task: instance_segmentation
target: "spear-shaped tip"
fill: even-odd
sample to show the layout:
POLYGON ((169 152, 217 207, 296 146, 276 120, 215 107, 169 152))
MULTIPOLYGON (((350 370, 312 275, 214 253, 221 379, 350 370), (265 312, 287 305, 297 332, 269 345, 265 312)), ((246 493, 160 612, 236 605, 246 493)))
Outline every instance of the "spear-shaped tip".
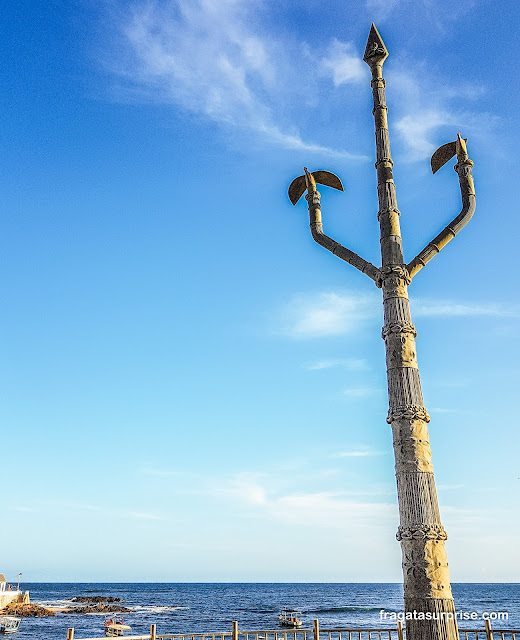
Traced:
POLYGON ((465 154, 467 155, 466 141, 467 139, 462 138, 460 133, 457 133, 456 150, 457 155, 465 154))
POLYGON ((309 189, 315 190, 316 188, 316 183, 314 178, 312 174, 308 171, 307 167, 304 167, 305 177, 306 188, 309 189))
POLYGON ((372 23, 363 59, 370 67, 383 63, 388 56, 388 51, 374 23, 372 23))

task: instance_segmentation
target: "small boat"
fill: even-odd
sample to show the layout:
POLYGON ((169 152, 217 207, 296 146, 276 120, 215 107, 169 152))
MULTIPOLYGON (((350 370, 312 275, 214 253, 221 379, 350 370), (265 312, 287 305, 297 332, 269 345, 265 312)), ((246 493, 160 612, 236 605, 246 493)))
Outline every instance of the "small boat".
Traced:
POLYGON ((18 628, 22 618, 11 616, 3 615, 5 616, 0 616, 0 633, 10 633, 18 631, 18 628))
POLYGON ((110 637, 114 637, 123 636, 126 630, 131 630, 131 626, 124 624, 122 616, 116 616, 109 615, 105 617, 104 630, 105 628, 105 636, 110 637))
POLYGON ((302 626, 302 621, 297 616, 303 614, 299 611, 285 608, 280 611, 279 620, 281 625, 293 628, 297 628, 302 626))

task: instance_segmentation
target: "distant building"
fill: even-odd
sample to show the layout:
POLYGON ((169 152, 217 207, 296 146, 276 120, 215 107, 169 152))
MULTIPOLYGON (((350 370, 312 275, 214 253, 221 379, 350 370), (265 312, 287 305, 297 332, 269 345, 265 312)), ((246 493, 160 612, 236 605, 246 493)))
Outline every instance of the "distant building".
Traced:
POLYGON ((21 590, 14 586, 8 583, 4 575, 0 573, 0 609, 6 607, 9 603, 13 602, 18 601, 22 602, 24 598, 21 590))

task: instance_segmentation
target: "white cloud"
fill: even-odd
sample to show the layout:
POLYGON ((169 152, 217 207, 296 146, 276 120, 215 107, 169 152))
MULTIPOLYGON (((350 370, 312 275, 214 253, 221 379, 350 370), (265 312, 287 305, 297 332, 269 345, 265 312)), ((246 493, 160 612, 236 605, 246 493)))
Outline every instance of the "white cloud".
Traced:
POLYGON ((477 0, 467 0, 463 3, 455 3, 448 0, 437 0, 433 2, 429 0, 366 0, 366 7, 372 15, 377 16, 378 24, 384 21, 392 15, 392 20, 409 19, 427 24, 430 31, 435 29, 439 33, 445 33, 446 25, 455 21, 473 10, 477 0), (395 15, 400 11, 400 16, 395 15))
POLYGON ((281 332, 293 338, 309 338, 344 334, 355 329, 362 320, 373 317, 377 314, 376 296, 329 292, 323 292, 314 294, 299 294, 294 296, 282 311, 281 332))
POLYGON ((145 512, 141 512, 130 511, 126 512, 122 512, 119 514, 121 517, 142 520, 161 520, 162 518, 156 514, 145 512))
POLYGON ((397 506, 390 503, 359 502, 349 499, 341 492, 316 492, 287 495, 278 498, 272 506, 272 515, 280 519, 296 524, 304 524, 309 525, 309 514, 312 514, 312 522, 327 528, 343 528, 347 527, 351 530, 357 527, 366 527, 368 523, 383 527, 391 526, 398 521, 397 506))
POLYGON ((334 38, 331 43, 326 57, 322 58, 322 67, 326 73, 331 74, 335 87, 350 82, 368 81, 369 76, 369 69, 351 43, 343 43, 334 38))
MULTIPOLYGON (((301 492, 280 494, 272 477, 270 481, 270 490, 260 484, 259 475, 251 473, 240 473, 229 480, 228 484, 216 489, 212 488, 211 492, 215 495, 223 497, 230 497, 248 505, 252 509, 261 508, 259 516, 293 524, 309 524, 309 514, 313 513, 313 522, 324 527, 352 527, 366 524, 366 521, 376 521, 384 527, 385 522, 396 519, 396 506, 391 503, 362 502, 354 500, 344 491, 301 492)), ((267 483, 270 478, 264 478, 267 483)))
POLYGON ((259 474, 247 472, 237 474, 227 483, 216 488, 212 487, 211 492, 220 495, 225 495, 233 497, 243 502, 253 505, 266 505, 268 501, 266 489, 259 484, 259 474))
POLYGON ((437 147, 431 140, 432 133, 439 127, 445 125, 457 125, 457 118, 452 114, 438 110, 429 110, 425 111, 418 111, 404 116, 396 122, 395 127, 408 148, 409 155, 409 159, 420 160, 431 156, 437 147))
POLYGON ((385 19, 394 9, 402 5, 407 0, 366 0, 366 6, 368 10, 378 16, 378 20, 381 21, 385 19))
MULTIPOLYGON (((313 109, 334 96, 331 92, 336 88, 368 81, 369 71, 353 44, 333 39, 320 47, 311 47, 291 34, 277 40, 269 26, 267 6, 259 0, 139 0, 127 8, 123 19, 119 18, 121 39, 119 50, 110 50, 108 66, 125 81, 125 96, 173 104, 222 124, 255 133, 257 139, 288 149, 356 160, 367 160, 364 156, 307 140, 300 134, 296 123, 310 119, 301 117, 302 108, 313 109), (314 72, 302 74, 302 66, 314 72)), ((448 126, 453 129, 453 140, 459 128, 467 135, 488 129, 494 118, 489 114, 476 114, 468 111, 468 102, 482 92, 481 88, 462 83, 450 86, 419 61, 414 50, 412 59, 395 59, 388 70, 391 117, 395 119, 395 128, 406 148, 406 159, 413 161, 427 158, 439 145, 435 135, 440 127, 448 126)), ((404 0, 367 0, 367 6, 383 17, 395 9, 404 9, 404 0)), ((438 14, 425 1, 421 7, 430 17, 438 14)), ((447 5, 442 15, 449 13, 447 5)))
POLYGON ((68 501, 52 500, 41 501, 41 506, 27 507, 29 506, 22 506, 14 507, 15 510, 24 512, 35 513, 69 513, 72 511, 96 512, 100 514, 109 514, 112 520, 120 518, 128 518, 144 520, 159 520, 163 517, 150 512, 143 512, 103 506, 84 503, 77 503, 68 501))
MULTIPOLYGON (((177 105, 219 123, 254 131, 261 139, 288 149, 303 150, 338 157, 358 159, 363 158, 351 153, 304 141, 290 122, 277 123, 280 100, 291 101, 291 95, 286 78, 301 68, 301 51, 295 51, 267 35, 259 17, 261 3, 257 0, 175 0, 147 1, 143 0, 132 5, 121 27, 123 48, 110 63, 112 69, 127 81, 136 94, 154 100, 177 105)), ((345 49, 342 61, 342 78, 348 75, 345 49)), ((319 67, 319 58, 311 60, 311 66, 319 67)))
POLYGON ((401 59, 384 74, 388 78, 387 97, 390 108, 391 118, 396 118, 393 125, 405 146, 406 154, 405 159, 409 161, 417 161, 429 158, 440 145, 455 139, 458 130, 466 137, 488 130, 496 120, 494 116, 487 114, 479 114, 468 110, 469 103, 483 93, 484 89, 461 82, 455 86, 448 85, 444 78, 438 76, 424 62, 406 59, 401 59), (449 127, 448 139, 444 133, 440 141, 437 132, 442 127, 449 127))
POLYGON ((363 359, 332 359, 330 360, 321 360, 306 366, 306 369, 310 371, 317 370, 321 370, 338 367, 353 371, 365 370, 369 368, 367 360, 363 359))
POLYGON ((372 395, 380 392, 381 390, 377 388, 369 387, 356 387, 352 388, 348 388, 343 390, 342 394, 348 397, 353 398, 365 398, 372 395))
POLYGON ((421 299, 417 298, 412 301, 412 312, 414 316, 477 316, 508 317, 515 318, 520 316, 520 310, 517 305, 502 305, 494 303, 478 304, 473 304, 461 303, 450 301, 421 299))
POLYGON ((376 451, 368 449, 358 449, 360 450, 343 451, 335 453, 332 457, 337 457, 341 458, 348 457, 367 457, 374 456, 385 455, 385 453, 380 451, 376 451))
MULTIPOLYGON (((361 324, 366 325, 367 321, 379 319, 380 315, 380 300, 378 294, 361 294, 333 291, 295 294, 279 312, 278 332, 292 338, 299 339, 341 335, 359 330, 361 324)), ((447 300, 440 300, 424 298, 412 298, 412 316, 433 317, 443 317, 485 316, 504 318, 520 318, 520 307, 514 304, 484 303, 464 303, 447 300)), ((364 360, 348 359, 331 359, 316 362, 307 366, 307 370, 319 370, 334 367, 344 367, 351 370, 360 370, 368 367, 364 360)), ((360 388, 346 389, 343 394, 360 397, 379 391, 377 388, 360 388)))

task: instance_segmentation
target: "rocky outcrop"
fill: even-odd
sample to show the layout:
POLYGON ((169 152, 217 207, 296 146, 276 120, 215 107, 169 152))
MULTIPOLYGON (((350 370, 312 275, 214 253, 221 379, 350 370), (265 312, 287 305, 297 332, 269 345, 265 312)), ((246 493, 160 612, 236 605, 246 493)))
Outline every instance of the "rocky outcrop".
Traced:
POLYGON ((95 596, 81 596, 79 597, 72 598, 71 602, 80 603, 106 603, 123 602, 122 598, 111 597, 95 596))
POLYGON ((92 604, 88 604, 84 606, 73 607, 67 608, 66 613, 76 614, 107 613, 126 613, 131 612, 131 609, 117 604, 100 602, 97 602, 92 604))
POLYGON ((1 614, 8 615, 12 615, 22 617, 34 617, 55 616, 54 612, 44 607, 33 604, 11 603, 0 611, 1 614))

